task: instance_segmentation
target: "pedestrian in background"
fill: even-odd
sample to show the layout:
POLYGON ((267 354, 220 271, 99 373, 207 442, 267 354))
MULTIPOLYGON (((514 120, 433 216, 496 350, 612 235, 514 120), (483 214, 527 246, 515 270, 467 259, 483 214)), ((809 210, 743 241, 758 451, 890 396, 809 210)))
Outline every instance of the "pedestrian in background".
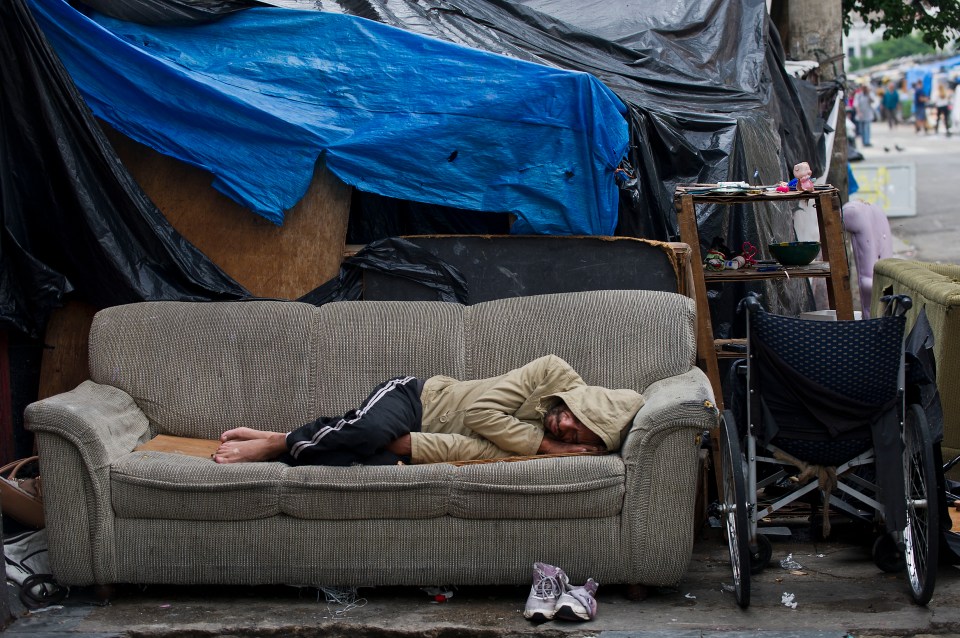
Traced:
POLYGON ((875 112, 871 94, 868 88, 866 86, 858 88, 854 100, 855 119, 861 140, 864 147, 871 147, 871 124, 875 117, 875 112))
POLYGON ((933 104, 936 109, 936 118, 934 126, 934 134, 938 133, 941 119, 943 119, 946 136, 950 138, 951 132, 951 120, 950 113, 952 105, 952 92, 947 88, 945 84, 940 84, 937 88, 933 100, 933 104))
POLYGON ((954 127, 960 126, 960 91, 957 91, 955 85, 953 93, 953 101, 951 111, 951 119, 954 127))
POLYGON ((922 80, 917 80, 914 86, 914 103, 915 125, 915 133, 919 133, 922 131, 925 135, 927 132, 927 115, 926 111, 928 98, 924 90, 922 80))
POLYGON ((895 84, 892 82, 887 85, 886 91, 883 94, 882 102, 883 114, 890 130, 894 130, 898 122, 898 112, 900 99, 895 84))

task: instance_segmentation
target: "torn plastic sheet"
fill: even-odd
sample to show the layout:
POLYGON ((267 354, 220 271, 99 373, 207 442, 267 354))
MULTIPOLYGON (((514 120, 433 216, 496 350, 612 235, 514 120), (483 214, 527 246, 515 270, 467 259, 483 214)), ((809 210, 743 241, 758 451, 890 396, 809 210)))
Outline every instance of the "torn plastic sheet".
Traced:
MULTIPOLYGON (((347 3, 312 0, 272 0, 271 4, 361 15, 410 31, 525 60, 592 73, 627 103, 630 126, 629 159, 636 176, 621 185, 618 235, 675 241, 679 235, 672 194, 679 183, 749 180, 756 170, 764 184, 790 179, 793 164, 806 160, 817 175, 825 165, 821 130, 815 123, 823 114, 809 112, 817 101, 811 86, 792 77, 785 71, 782 44, 761 0, 697 0, 645 5, 643 12, 623 3, 574 0, 359 0, 347 3)), ((761 207, 699 206, 700 238, 708 245, 715 236, 725 237, 728 246, 740 246, 747 240, 758 246, 795 238, 789 205, 777 204, 761 207)), ((760 283, 772 311, 795 315, 814 306, 809 281, 795 281, 786 286, 779 282, 760 283)), ((732 316, 736 303, 745 293, 744 285, 727 285, 715 303, 714 317, 732 316)), ((366 229, 393 227, 389 206, 364 208, 366 229)), ((431 234, 439 231, 425 223, 418 228, 405 226, 404 234, 431 234)), ((352 239, 360 243, 388 235, 371 233, 352 239)))
POLYGON ((94 112, 130 138, 215 174, 213 187, 277 224, 306 191, 321 153, 326 167, 350 186, 382 195, 472 210, 515 214, 515 233, 613 235, 617 222, 618 194, 613 173, 626 151, 628 132, 623 102, 592 75, 517 60, 433 39, 354 16, 271 8, 253 8, 191 27, 151 27, 96 14, 84 15, 62 0, 30 0, 38 20, 94 112))
MULTIPOLYGON (((350 0, 271 0, 271 4, 361 16, 424 35, 515 58, 594 74, 629 104, 630 158, 636 175, 621 186, 617 235, 675 240, 677 229, 672 197, 676 183, 747 180, 757 166, 764 182, 778 181, 796 161, 808 161, 817 173, 819 141, 802 116, 804 88, 786 77, 778 35, 765 14, 763 1, 683 0, 667 4, 647 4, 642 12, 622 3, 569 0, 350 0), (672 66, 657 73, 657 61, 670 59, 672 66)), ((135 253, 109 262, 87 253, 92 247, 70 246, 88 235, 76 232, 72 198, 55 195, 48 186, 86 198, 88 173, 101 163, 92 155, 81 154, 84 171, 16 187, 3 180, 5 234, 0 249, 0 319, 18 326, 34 326, 75 285, 77 297, 97 303, 118 303, 135 296, 100 273, 102 268, 119 268, 125 280, 141 285, 138 263, 150 263, 152 272, 180 282, 162 287, 171 295, 192 280, 211 295, 229 295, 238 288, 205 271, 213 266, 194 251, 142 258, 135 253), (84 265, 76 271, 61 261, 77 251, 85 255, 68 261, 84 265), (22 234, 42 220, 46 229, 22 234), (64 216, 64 225, 49 215, 64 216)), ((74 122, 85 122, 66 101, 82 102, 75 91, 40 86, 36 93, 4 90, 0 98, 10 113, 28 115, 33 138, 47 140, 38 121, 70 145, 75 137, 87 139, 90 133, 73 130, 74 122), (58 92, 58 111, 46 108, 45 92, 58 92)), ((4 73, 32 64, 29 76, 46 81, 60 62, 53 62, 23 0, 3 3, 4 73)), ((787 238, 771 225, 789 222, 789 211, 706 207, 697 210, 705 243, 717 234, 726 234, 729 247, 746 238, 759 247, 773 239, 787 238)), ((50 166, 60 166, 59 150, 51 145, 39 150, 54 153, 39 162, 17 147, 19 119, 4 117, 3 153, 6 168, 20 166, 17 178, 39 179, 50 166)), ((202 5, 207 15, 188 17, 190 21, 218 21, 217 0, 116 0, 108 3, 114 11, 150 11, 166 23, 184 18, 178 7, 202 5)), ((394 207, 369 205, 365 209, 367 236, 350 240, 362 244, 398 232, 405 234, 436 234, 439 215, 420 215, 429 204, 421 204, 407 226, 378 234, 378 221, 394 215, 394 207)), ((153 232, 154 222, 141 225, 142 211, 132 215, 94 195, 99 220, 89 221, 141 238, 153 232)), ((789 313, 792 306, 776 307, 777 299, 808 310, 802 296, 776 289, 766 300, 774 312, 789 313)), ((742 286, 725 286, 722 302, 732 299, 724 311, 713 307, 713 316, 724 323, 743 294, 742 286)), ((21 87, 25 80, 5 75, 3 87, 21 87)), ((445 232, 485 232, 472 226, 445 232)), ((113 176, 98 175, 98 181, 116 182, 113 176)))
POLYGON ((247 296, 247 292, 185 240, 172 227, 126 171, 83 102, 56 54, 51 50, 23 0, 0 2, 0 104, 3 133, 0 137, 0 215, 0 322, 31 336, 40 336, 51 310, 63 304, 69 294, 98 307, 138 301, 167 299, 188 300, 233 299, 247 296))
POLYGON ((439 301, 467 304, 469 297, 468 285, 459 270, 409 241, 401 238, 389 238, 366 245, 355 255, 344 260, 337 276, 299 299, 304 302, 319 306, 333 301, 356 300, 362 298, 362 274, 364 270, 377 270, 388 273, 392 276, 410 279, 435 291, 439 301))
POLYGON ((261 4, 253 1, 240 0, 81 0, 82 4, 117 19, 152 25, 186 25, 215 20, 227 14, 261 4))

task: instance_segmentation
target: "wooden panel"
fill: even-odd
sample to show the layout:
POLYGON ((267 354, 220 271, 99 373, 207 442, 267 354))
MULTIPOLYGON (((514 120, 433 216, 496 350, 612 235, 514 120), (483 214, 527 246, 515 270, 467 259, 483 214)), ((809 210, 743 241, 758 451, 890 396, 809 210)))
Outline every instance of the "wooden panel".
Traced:
POLYGON ((134 451, 153 451, 179 454, 201 458, 211 459, 220 444, 219 440, 214 440, 180 437, 165 435, 158 435, 149 441, 136 447, 134 451))
POLYGON ((42 357, 40 379, 37 399, 43 399, 72 389, 88 378, 88 334, 95 310, 94 306, 78 302, 69 302, 65 306, 54 311, 47 325, 44 341, 45 345, 42 357))
MULTIPOLYGON (((206 172, 161 154, 124 136, 101 123, 121 159, 141 187, 178 231, 216 264, 256 296, 284 299, 298 298, 337 275, 343 255, 350 202, 350 188, 319 166, 306 195, 287 215, 283 226, 276 226, 211 188, 212 176, 206 172)), ((94 309, 74 302, 54 313, 47 327, 38 398, 43 398, 72 389, 88 377, 87 339, 94 309)))
POLYGON ((337 275, 344 250, 351 192, 349 187, 327 171, 319 163, 307 193, 295 207, 288 211, 283 226, 276 226, 213 189, 209 173, 163 155, 124 136, 102 123, 119 156, 141 187, 178 231, 215 263, 256 296, 294 300, 337 275))
MULTIPOLYGON (((627 237, 491 235, 406 236, 408 241, 457 270, 465 279, 471 304, 502 298, 588 290, 641 289, 683 293, 687 287, 688 246, 627 237)), ((437 298, 437 293, 426 285, 386 272, 368 270, 363 273, 363 298, 371 300, 428 300, 437 298)))

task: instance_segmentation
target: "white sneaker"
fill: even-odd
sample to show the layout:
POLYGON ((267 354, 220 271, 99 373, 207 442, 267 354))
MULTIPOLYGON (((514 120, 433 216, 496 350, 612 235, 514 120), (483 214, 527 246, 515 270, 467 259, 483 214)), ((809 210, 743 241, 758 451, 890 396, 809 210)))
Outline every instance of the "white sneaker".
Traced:
POLYGON ((591 577, 584 585, 572 588, 562 594, 556 603, 555 617, 566 620, 577 621, 585 621, 592 620, 597 614, 597 604, 595 595, 599 585, 591 577))
POLYGON ((538 562, 533 565, 533 582, 524 611, 524 617, 535 622, 545 622, 553 618, 559 600, 569 586, 569 579, 562 569, 548 564, 538 562))

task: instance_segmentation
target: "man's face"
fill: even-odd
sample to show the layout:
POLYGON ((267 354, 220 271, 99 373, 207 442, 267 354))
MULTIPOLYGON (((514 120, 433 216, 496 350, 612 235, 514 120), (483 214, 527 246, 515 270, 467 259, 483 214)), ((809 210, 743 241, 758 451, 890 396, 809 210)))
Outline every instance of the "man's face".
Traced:
POLYGON ((544 425, 551 438, 567 443, 596 446, 604 446, 603 440, 576 418, 568 408, 564 408, 558 411, 550 411, 545 418, 544 425))

